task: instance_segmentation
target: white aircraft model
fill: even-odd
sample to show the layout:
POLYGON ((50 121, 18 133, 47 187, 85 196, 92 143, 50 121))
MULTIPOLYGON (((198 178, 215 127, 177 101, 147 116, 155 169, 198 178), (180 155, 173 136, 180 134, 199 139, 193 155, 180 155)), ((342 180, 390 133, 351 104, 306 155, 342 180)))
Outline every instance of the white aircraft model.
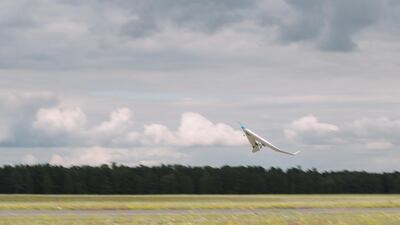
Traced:
POLYGON ((275 151, 286 154, 293 155, 297 155, 300 151, 295 152, 293 153, 284 151, 278 148, 271 143, 266 140, 247 128, 241 124, 240 125, 241 127, 249 141, 253 149, 252 152, 254 153, 261 150, 261 148, 266 146, 270 148, 275 151))

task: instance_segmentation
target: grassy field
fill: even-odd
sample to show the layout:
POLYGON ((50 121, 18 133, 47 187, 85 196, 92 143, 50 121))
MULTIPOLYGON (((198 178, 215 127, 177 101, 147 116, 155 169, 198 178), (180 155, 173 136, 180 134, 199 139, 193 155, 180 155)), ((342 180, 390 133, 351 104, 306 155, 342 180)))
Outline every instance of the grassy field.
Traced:
POLYGON ((115 196, 111 195, 36 195, 0 195, 0 209, 35 209, 39 210, 43 209, 47 210, 74 209, 146 209, 150 210, 155 209, 246 209, 269 208, 400 208, 400 195, 146 195, 115 196))
POLYGON ((203 224, 207 225, 212 224, 224 225, 225 224, 250 224, 259 225, 263 224, 270 225, 400 225, 400 213, 335 213, 331 214, 311 213, 302 214, 294 213, 289 214, 275 213, 270 214, 229 215, 218 215, 214 214, 206 215, 151 215, 129 216, 40 216, 18 217, 0 217, 0 225, 55 225, 53 224, 62 225, 124 225, 163 224, 194 224, 198 225, 203 224))
POLYGON ((284 210, 247 213, 249 214, 218 214, 213 212, 201 214, 197 213, 177 214, 121 215, 28 215, 19 216, 7 215, 0 216, 0 225, 30 225, 34 224, 41 225, 83 225, 98 224, 102 225, 109 224, 119 225, 126 224, 255 224, 282 225, 400 225, 400 201, 400 195, 247 195, 243 196, 233 195, 206 195, 202 196, 170 195, 162 196, 158 195, 144 196, 98 196, 74 195, 70 196, 64 195, 60 196, 52 195, 0 195, 0 210, 57 210, 70 209, 74 210, 113 209, 144 209, 148 210, 171 209, 252 209, 275 208, 279 209, 314 208, 349 208, 344 210, 336 211, 312 210, 305 212, 293 210, 284 210), (394 208, 394 210, 380 210, 379 208, 394 208), (378 208, 377 210, 370 211, 365 208, 378 208))

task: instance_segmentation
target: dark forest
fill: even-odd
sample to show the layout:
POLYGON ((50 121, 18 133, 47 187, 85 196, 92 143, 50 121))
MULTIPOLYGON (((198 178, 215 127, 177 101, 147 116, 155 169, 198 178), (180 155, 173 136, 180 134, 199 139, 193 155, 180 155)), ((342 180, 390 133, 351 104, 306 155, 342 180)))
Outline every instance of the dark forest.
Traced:
POLYGON ((26 165, 6 166, 0 167, 0 193, 52 194, 312 194, 345 193, 400 193, 400 172, 384 173, 373 173, 350 171, 334 171, 320 172, 314 169, 310 170, 304 170, 299 167, 285 170, 273 167, 266 169, 262 167, 248 166, 241 166, 235 167, 225 166, 219 168, 207 167, 193 167, 178 165, 165 165, 153 167, 140 166, 134 167, 121 166, 115 164, 96 167, 86 166, 78 166, 68 167, 46 165, 26 165))

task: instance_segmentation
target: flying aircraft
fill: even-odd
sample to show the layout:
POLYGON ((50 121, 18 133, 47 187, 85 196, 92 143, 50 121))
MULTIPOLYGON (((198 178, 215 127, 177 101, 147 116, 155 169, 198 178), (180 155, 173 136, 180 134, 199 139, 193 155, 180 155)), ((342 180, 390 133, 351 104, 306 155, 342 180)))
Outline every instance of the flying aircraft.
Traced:
POLYGON ((245 125, 240 124, 241 127, 245 135, 249 141, 253 149, 252 150, 253 154, 254 153, 261 150, 262 147, 268 147, 275 151, 286 154, 293 155, 297 155, 300 151, 295 152, 293 153, 284 151, 278 148, 271 143, 266 140, 260 136, 244 126, 245 125))

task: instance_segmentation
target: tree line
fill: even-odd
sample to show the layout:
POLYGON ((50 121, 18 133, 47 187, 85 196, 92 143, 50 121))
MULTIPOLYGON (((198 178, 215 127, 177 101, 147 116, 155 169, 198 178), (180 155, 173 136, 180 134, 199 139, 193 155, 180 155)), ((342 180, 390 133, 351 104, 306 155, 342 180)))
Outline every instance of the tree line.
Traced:
POLYGON ((152 167, 143 166, 131 167, 113 164, 96 167, 88 166, 81 166, 66 167, 46 165, 26 165, 4 166, 0 167, 0 193, 49 194, 313 194, 336 193, 400 193, 400 172, 382 173, 371 173, 355 171, 334 171, 320 172, 315 169, 304 170, 299 167, 285 170, 273 167, 267 169, 255 166, 239 166, 235 167, 227 166, 216 168, 207 166, 201 167, 194 167, 178 165, 164 165, 152 167))

